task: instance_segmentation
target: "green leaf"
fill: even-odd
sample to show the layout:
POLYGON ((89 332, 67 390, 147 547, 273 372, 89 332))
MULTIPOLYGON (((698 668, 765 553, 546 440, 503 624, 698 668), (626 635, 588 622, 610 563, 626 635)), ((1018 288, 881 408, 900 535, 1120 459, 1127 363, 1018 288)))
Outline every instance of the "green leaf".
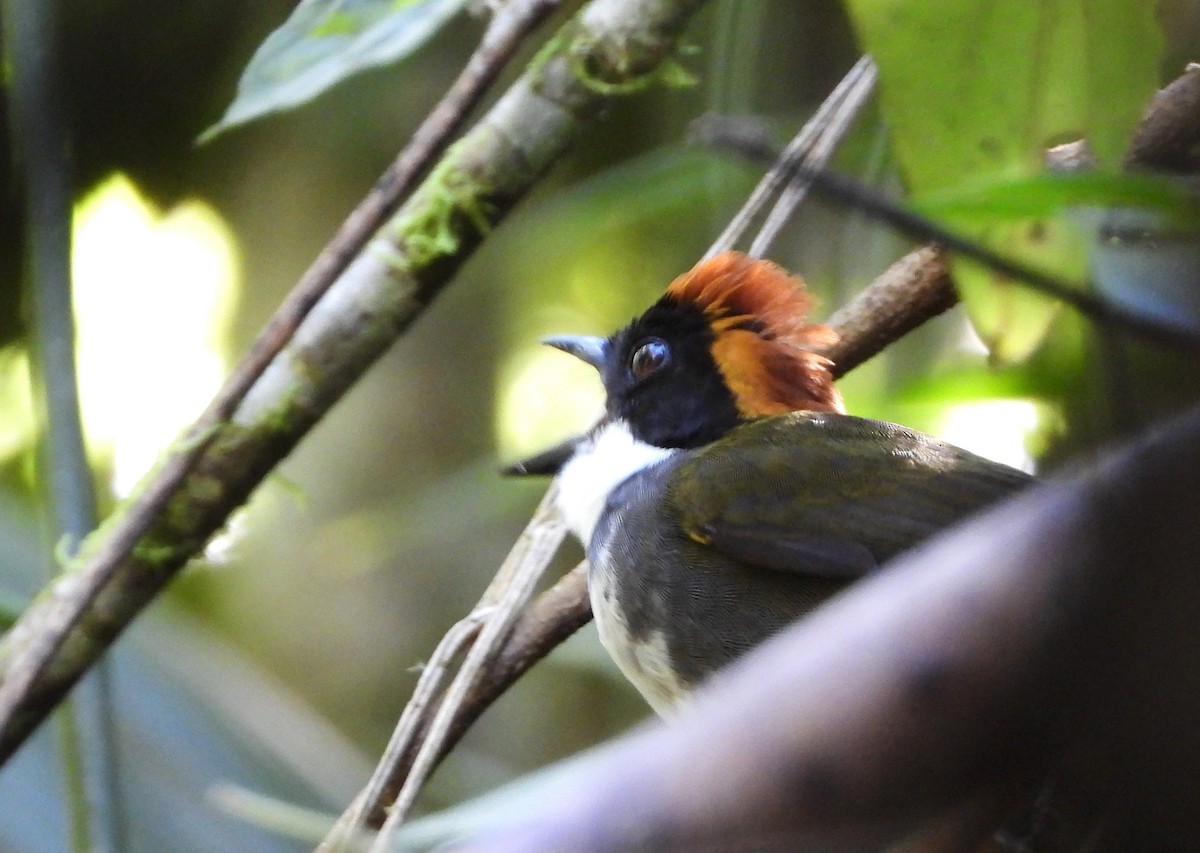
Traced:
POLYGON ((1012 177, 986 177, 977 181, 966 180, 955 186, 923 194, 913 199, 913 208, 921 214, 963 226, 1058 215, 1068 208, 1135 208, 1162 213, 1166 218, 1165 224, 1194 225, 1200 222, 1200 200, 1181 187, 1159 176, 1088 172, 1076 174, 1048 174, 1012 177))
MULTIPOLYGON (((952 258, 951 269, 957 289, 975 330, 988 348, 992 362, 999 364, 1023 361, 1039 346, 1060 308, 1060 303, 1042 294, 1019 285, 997 272, 964 259, 952 258)), ((1082 280, 1086 267, 1086 248, 1081 235, 1072 224, 1060 217, 994 224, 975 232, 975 238, 1006 257, 1018 258, 1033 267, 1067 280, 1082 280)))
POLYGON ((264 41, 244 71, 235 98, 220 121, 201 135, 200 141, 206 141, 228 129, 273 112, 288 109, 307 102, 353 74, 403 59, 422 45, 465 5, 468 0, 302 0, 287 21, 264 41))
MULTIPOLYGON (((1156 88, 1163 40, 1155 18, 1155 3, 1135 0, 845 0, 862 43, 879 65, 881 106, 909 190, 917 195, 989 180, 1017 180, 1041 173, 1044 150, 1051 145, 1085 136, 1103 168, 1114 169, 1135 124, 1156 88)), ((1054 315, 1053 303, 960 264, 962 294, 970 317, 998 359, 1021 359, 1038 344, 1054 315)), ((1079 268, 1077 241, 1064 236, 1064 229, 1045 218, 1002 225, 976 223, 963 232, 1019 259, 1058 271, 1079 268)), ((1027 199, 1023 203, 1033 207, 1046 202, 1027 199)))

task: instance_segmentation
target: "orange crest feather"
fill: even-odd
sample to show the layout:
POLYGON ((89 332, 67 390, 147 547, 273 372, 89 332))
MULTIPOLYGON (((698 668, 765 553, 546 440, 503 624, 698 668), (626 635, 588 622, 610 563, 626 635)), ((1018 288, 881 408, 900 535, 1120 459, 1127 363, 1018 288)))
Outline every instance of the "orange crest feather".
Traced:
POLYGON ((832 344, 838 336, 826 326, 806 322, 814 300, 804 288, 803 281, 772 262, 751 258, 739 252, 725 252, 701 263, 669 284, 665 296, 677 302, 694 304, 703 310, 713 331, 712 354, 744 416, 751 417, 801 410, 843 412, 844 408, 830 371, 831 362, 811 349, 832 344))

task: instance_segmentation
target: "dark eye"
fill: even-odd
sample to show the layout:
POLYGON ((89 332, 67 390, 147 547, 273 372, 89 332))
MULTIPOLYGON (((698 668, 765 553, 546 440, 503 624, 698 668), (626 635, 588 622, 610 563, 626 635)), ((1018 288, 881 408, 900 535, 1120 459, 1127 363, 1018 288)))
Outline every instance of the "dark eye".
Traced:
POLYGON ((661 339, 651 338, 639 345, 634 351, 630 359, 629 366, 632 375, 635 379, 640 380, 659 370, 669 361, 670 353, 669 345, 661 339))

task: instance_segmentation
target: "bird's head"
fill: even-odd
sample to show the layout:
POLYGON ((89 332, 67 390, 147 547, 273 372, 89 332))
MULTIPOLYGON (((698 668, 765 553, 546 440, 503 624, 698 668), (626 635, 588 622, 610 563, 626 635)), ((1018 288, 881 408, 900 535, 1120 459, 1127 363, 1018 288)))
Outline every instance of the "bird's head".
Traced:
POLYGON ((607 417, 626 421, 635 439, 662 448, 692 448, 712 442, 739 424, 758 417, 798 410, 843 412, 841 398, 833 383, 830 361, 812 350, 835 340, 833 331, 806 321, 812 300, 800 281, 775 264, 731 251, 702 262, 672 282, 663 296, 642 315, 609 337, 562 336, 544 342, 579 357, 599 370, 606 392, 607 417))

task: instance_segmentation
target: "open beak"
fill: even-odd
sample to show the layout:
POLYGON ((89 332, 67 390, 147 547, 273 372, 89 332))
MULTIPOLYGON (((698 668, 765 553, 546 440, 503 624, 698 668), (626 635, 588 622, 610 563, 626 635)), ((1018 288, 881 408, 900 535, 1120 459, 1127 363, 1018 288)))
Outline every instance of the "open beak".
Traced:
POLYGON ((607 338, 579 335, 563 335, 543 339, 542 343, 576 356, 599 371, 602 367, 606 358, 608 346, 607 338))

